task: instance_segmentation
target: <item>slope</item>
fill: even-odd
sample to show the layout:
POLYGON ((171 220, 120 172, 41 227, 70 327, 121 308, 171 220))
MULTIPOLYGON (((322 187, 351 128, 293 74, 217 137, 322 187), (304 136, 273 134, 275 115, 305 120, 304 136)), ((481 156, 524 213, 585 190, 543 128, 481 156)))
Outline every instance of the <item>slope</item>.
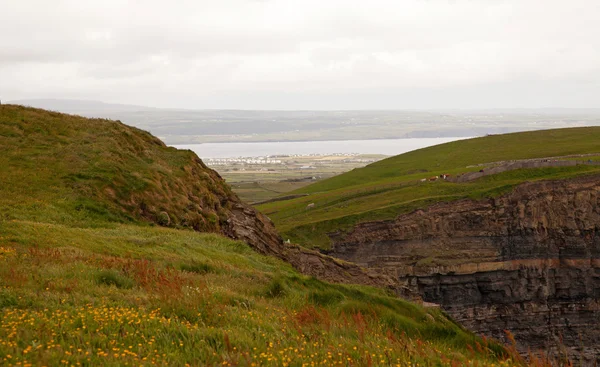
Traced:
MULTIPOLYGON (((13 106, 0 105, 0 338, 0 365, 309 365, 408 365, 523 364, 497 345, 480 339, 452 322, 439 310, 423 308, 389 295, 385 290, 361 286, 334 285, 301 275, 281 260, 254 252, 248 245, 218 235, 243 222, 266 225, 251 209, 241 205, 215 173, 205 169, 195 155, 166 147, 149 134, 115 122, 88 119, 13 106), (217 233, 200 233, 191 229, 217 233)), ((259 240, 251 246, 257 250, 270 243, 271 235, 259 236, 260 228, 243 227, 237 234, 259 240)))
POLYGON ((441 201, 450 201, 468 197, 474 198, 493 197, 509 191, 515 186, 525 181, 556 178, 564 178, 598 172, 597 161, 599 154, 600 127, 584 127, 495 135, 443 144, 399 155, 300 189, 296 193, 307 193, 311 195, 291 200, 275 202, 259 206, 260 210, 271 218, 284 237, 312 247, 329 248, 330 240, 326 233, 347 229, 360 222, 393 218, 400 214, 441 201), (569 166, 549 165, 545 167, 511 170, 465 182, 454 182, 444 180, 421 182, 425 179, 449 173, 452 177, 508 164, 517 160, 529 160, 538 161, 550 157, 554 160, 573 159, 582 160, 581 164, 569 166), (312 209, 307 209, 307 205, 315 203, 312 209))
POLYGON ((169 147, 148 133, 111 120, 91 119, 17 106, 3 105, 0 117, 0 172, 2 176, 4 194, 0 199, 1 215, 9 219, 31 219, 55 223, 79 223, 83 225, 103 225, 107 222, 125 223, 130 222, 155 224, 178 228, 190 228, 198 231, 222 233, 234 238, 244 240, 263 252, 281 241, 267 220, 242 203, 216 172, 207 168, 194 153, 169 147), (235 222, 236 213, 248 212, 245 223, 235 222))

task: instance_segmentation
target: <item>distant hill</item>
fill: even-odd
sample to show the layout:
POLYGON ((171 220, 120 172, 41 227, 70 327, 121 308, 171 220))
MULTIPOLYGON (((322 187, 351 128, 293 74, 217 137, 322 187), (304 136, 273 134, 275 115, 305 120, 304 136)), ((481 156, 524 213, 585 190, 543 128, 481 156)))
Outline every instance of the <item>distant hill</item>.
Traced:
POLYGON ((600 109, 518 109, 470 111, 453 110, 437 111, 382 110, 366 111, 274 111, 167 109, 105 103, 94 101, 48 99, 11 101, 18 104, 89 117, 107 118, 120 121, 148 131, 159 137, 168 144, 185 144, 211 142, 339 140, 395 138, 470 137, 521 131, 567 127, 600 125, 600 109))
POLYGON ((59 112, 74 114, 80 114, 89 117, 104 117, 103 114, 106 114, 141 111, 152 111, 157 109, 151 107, 131 105, 99 102, 101 101, 85 100, 55 99, 28 99, 26 100, 19 100, 7 101, 4 103, 33 107, 59 112))

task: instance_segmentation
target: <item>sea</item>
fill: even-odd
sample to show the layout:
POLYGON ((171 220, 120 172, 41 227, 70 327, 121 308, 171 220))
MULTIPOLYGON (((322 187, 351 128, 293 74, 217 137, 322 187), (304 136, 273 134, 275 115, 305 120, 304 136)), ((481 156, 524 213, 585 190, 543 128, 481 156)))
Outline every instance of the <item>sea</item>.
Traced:
POLYGON ((443 138, 417 138, 395 139, 357 140, 311 141, 283 142, 244 142, 210 143, 179 145, 173 145, 179 149, 188 149, 194 151, 202 159, 213 158, 263 157, 268 156, 286 155, 290 156, 297 155, 322 155, 345 154, 377 154, 391 156, 426 147, 469 138, 470 137, 447 137, 443 138))

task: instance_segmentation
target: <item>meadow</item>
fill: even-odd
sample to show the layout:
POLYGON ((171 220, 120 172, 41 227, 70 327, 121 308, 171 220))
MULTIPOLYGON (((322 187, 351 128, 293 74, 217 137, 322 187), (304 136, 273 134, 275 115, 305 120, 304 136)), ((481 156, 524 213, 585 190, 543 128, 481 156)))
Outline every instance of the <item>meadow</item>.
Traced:
POLYGON ((0 365, 67 365, 71 366, 170 365, 343 366, 517 365, 523 362, 495 343, 483 340, 462 329, 437 309, 425 309, 375 288, 329 284, 301 275, 279 260, 257 254, 246 245, 215 235, 155 227, 117 224, 99 228, 74 228, 59 224, 13 220, 0 222, 0 365))
POLYGON ((369 165, 296 190, 288 194, 309 194, 294 199, 263 204, 257 207, 272 219, 284 237, 308 247, 331 248, 331 242, 327 233, 346 230, 361 222, 392 219, 399 215, 442 201, 451 201, 464 198, 480 199, 491 198, 508 192, 518 184, 528 181, 566 178, 600 173, 600 167, 591 165, 581 165, 570 167, 552 167, 514 170, 484 177, 470 182, 456 183, 440 180, 433 182, 420 180, 443 174, 455 175, 476 171, 505 162, 516 160, 581 155, 591 155, 584 158, 572 157, 563 159, 595 159, 599 150, 600 128, 586 127, 495 135, 453 142, 414 151, 379 161, 369 165), (313 208, 307 209, 308 205, 314 203, 313 208))

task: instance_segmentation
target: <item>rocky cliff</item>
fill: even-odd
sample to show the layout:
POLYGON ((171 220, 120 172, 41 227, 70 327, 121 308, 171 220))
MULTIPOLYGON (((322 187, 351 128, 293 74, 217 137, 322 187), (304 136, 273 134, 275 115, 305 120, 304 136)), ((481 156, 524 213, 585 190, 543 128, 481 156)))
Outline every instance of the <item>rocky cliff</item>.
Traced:
POLYGON ((265 216, 251 207, 239 201, 236 197, 232 197, 230 203, 226 221, 222 226, 224 234, 232 238, 244 241, 249 244, 260 253, 275 256, 288 262, 301 273, 334 283, 361 284, 386 288, 400 296, 410 299, 415 299, 419 296, 410 290, 395 278, 357 265, 352 263, 346 262, 294 244, 284 244, 270 220, 265 216))
POLYGON ((425 301, 437 303, 465 327, 480 333, 502 339, 507 329, 514 335, 523 352, 541 350, 557 355, 567 353, 575 360, 583 359, 588 364, 600 361, 600 175, 559 181, 542 181, 521 184, 510 193, 497 198, 479 201, 469 200, 438 204, 386 221, 359 224, 349 231, 329 234, 334 244, 331 255, 363 265, 393 277, 421 295, 425 301))

